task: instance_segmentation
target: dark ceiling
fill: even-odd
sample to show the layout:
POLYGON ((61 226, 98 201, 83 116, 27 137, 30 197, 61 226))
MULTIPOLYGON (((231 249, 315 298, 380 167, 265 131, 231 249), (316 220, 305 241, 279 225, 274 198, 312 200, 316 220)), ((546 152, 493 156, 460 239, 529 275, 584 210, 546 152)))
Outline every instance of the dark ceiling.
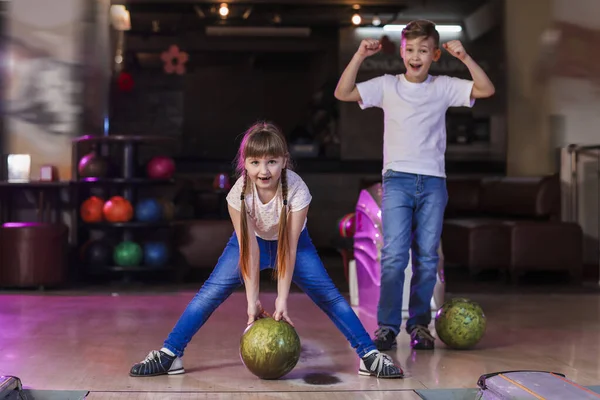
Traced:
POLYGON ((395 21, 405 21, 417 18, 432 19, 439 23, 450 22, 459 22, 486 2, 486 0, 371 0, 355 1, 341 0, 269 1, 265 0, 243 1, 228 0, 229 14, 226 18, 222 18, 218 13, 220 2, 196 0, 161 1, 157 0, 122 0, 112 4, 125 4, 130 12, 132 29, 131 34, 142 33, 169 34, 203 30, 207 26, 292 26, 334 28, 352 26, 351 17, 357 11, 363 19, 362 26, 371 26, 373 16, 377 15, 383 24, 395 21), (353 9, 355 4, 359 4, 360 10, 353 9))
POLYGON ((197 65, 241 62, 257 57, 274 57, 268 54, 288 53, 288 58, 294 54, 303 59, 302 52, 327 52, 337 48, 337 39, 339 28, 352 26, 351 16, 358 11, 363 20, 362 26, 370 26, 375 14, 379 17, 383 25, 392 21, 402 23, 418 18, 432 19, 437 23, 459 23, 490 0, 364 0, 359 2, 344 0, 281 0, 277 2, 264 0, 244 1, 227 1, 229 12, 228 18, 222 18, 218 12, 221 2, 197 0, 193 1, 181 0, 172 1, 158 0, 113 0, 113 4, 125 4, 130 13, 131 30, 126 33, 125 59, 128 68, 162 68, 161 53, 174 42, 191 55, 210 52, 210 57, 192 57, 188 65, 192 68, 197 65), (278 34, 257 34, 256 27, 294 27, 311 28, 310 37, 287 37, 278 30, 278 34), (233 37, 207 37, 207 27, 251 27, 233 37), (354 4, 359 4, 360 8, 356 10, 354 4))

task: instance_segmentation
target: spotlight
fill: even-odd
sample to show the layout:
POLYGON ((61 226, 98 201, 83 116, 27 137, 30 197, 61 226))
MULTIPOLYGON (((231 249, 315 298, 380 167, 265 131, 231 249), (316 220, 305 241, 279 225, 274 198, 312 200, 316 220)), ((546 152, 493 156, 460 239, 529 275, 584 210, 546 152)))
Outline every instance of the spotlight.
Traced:
POLYGON ((226 17, 229 13, 228 5, 226 3, 222 3, 220 6, 219 10, 219 14, 223 17, 226 17))

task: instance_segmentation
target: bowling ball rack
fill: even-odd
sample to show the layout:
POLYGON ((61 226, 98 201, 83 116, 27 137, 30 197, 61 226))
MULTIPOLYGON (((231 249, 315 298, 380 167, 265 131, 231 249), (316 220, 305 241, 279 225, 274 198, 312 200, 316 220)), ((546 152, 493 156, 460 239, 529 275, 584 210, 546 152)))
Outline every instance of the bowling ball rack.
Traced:
POLYGON ((119 274, 123 281, 133 281, 145 273, 167 272, 175 269, 174 260, 176 256, 172 244, 172 227, 178 222, 174 220, 164 220, 149 222, 136 221, 135 216, 130 220, 125 222, 110 222, 106 221, 87 223, 82 220, 79 211, 80 204, 91 196, 97 196, 106 201, 113 196, 122 196, 135 208, 137 202, 144 197, 157 197, 151 192, 161 192, 155 189, 175 184, 175 178, 161 179, 154 179, 147 176, 145 165, 155 155, 167 155, 170 149, 175 150, 175 138, 159 136, 128 136, 110 135, 108 136, 84 136, 76 138, 72 141, 72 178, 73 182, 71 216, 73 227, 70 232, 70 242, 76 247, 71 264, 71 277, 77 280, 87 280, 98 275, 110 275, 119 274), (85 244, 95 240, 104 240, 114 249, 120 242, 131 241, 143 246, 145 241, 164 241, 170 249, 170 262, 161 266, 145 265, 143 261, 138 265, 118 266, 111 255, 103 265, 86 265, 85 258, 82 254, 85 244), (90 152, 91 148, 108 162, 108 174, 98 177, 81 176, 77 167, 80 159, 90 152))

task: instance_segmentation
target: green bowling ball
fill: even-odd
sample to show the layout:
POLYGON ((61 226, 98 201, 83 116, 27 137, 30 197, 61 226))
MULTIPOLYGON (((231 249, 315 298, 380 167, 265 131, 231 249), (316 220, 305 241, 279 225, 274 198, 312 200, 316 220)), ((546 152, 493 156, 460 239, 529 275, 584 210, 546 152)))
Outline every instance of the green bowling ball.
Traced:
POLYGON ((123 241, 116 246, 114 251, 113 256, 115 263, 119 266, 127 267, 132 266, 136 266, 140 264, 143 258, 143 251, 140 245, 134 242, 130 241, 123 241))
POLYGON ((472 300, 461 298, 454 298, 444 303, 437 313, 435 321, 435 326, 436 332, 441 341, 451 348, 456 349, 468 349, 473 347, 481 340, 485 333, 487 322, 486 317, 480 305, 472 300))

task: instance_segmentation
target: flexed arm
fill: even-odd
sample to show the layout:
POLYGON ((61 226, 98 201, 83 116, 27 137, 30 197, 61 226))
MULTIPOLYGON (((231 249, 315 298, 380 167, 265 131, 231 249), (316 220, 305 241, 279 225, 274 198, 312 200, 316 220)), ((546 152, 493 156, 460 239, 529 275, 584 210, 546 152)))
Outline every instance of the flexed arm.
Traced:
POLYGON ((379 52, 382 47, 381 43, 377 40, 369 39, 365 39, 361 43, 357 51, 343 72, 340 78, 337 86, 334 95, 338 100, 351 102, 356 101, 362 101, 360 94, 356 86, 356 77, 359 69, 364 59, 379 52))

